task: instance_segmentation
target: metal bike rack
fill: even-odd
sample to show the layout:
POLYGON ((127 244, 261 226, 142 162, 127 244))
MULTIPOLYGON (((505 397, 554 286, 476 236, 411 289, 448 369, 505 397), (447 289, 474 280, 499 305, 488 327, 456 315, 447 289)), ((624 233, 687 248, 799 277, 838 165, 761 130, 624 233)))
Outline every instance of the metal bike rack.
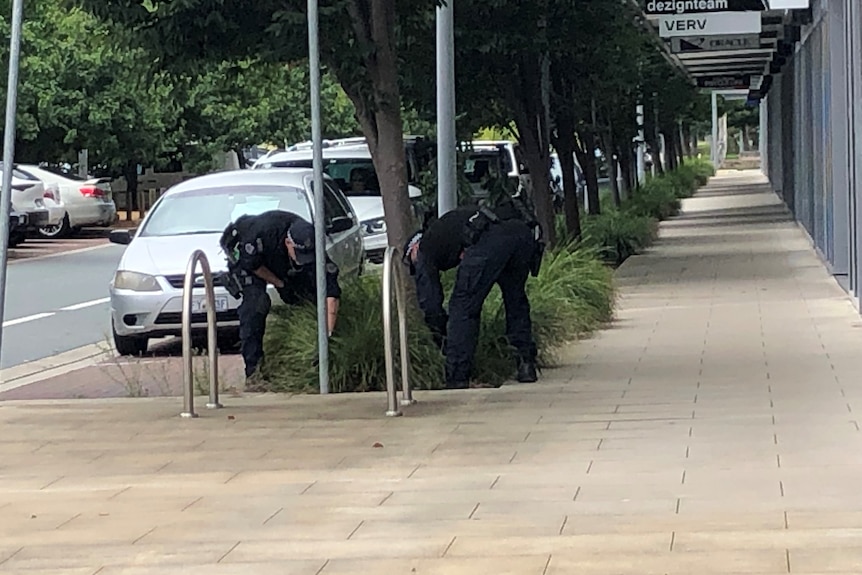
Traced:
POLYGON ((186 270, 183 287, 182 314, 182 343, 184 380, 183 381, 183 396, 184 404, 181 418, 193 418, 198 417, 194 408, 194 393, 193 360, 191 346, 192 335, 191 328, 193 293, 197 263, 201 267, 205 288, 205 304, 207 316, 207 338, 209 373, 209 401, 206 408, 217 409, 223 407, 219 402, 218 373, 217 329, 214 289, 214 283, 208 259, 202 250, 196 250, 191 256, 186 270))
POLYGON ((382 295, 387 392, 388 402, 387 416, 394 417, 402 415, 397 401, 397 389, 395 381, 395 367, 392 340, 391 310, 392 290, 392 276, 395 275, 395 293, 399 325, 400 352, 401 364, 402 406, 412 405, 416 403, 412 396, 412 391, 409 380, 410 366, 410 360, 408 346, 405 292, 401 276, 395 268, 399 249, 389 246, 385 252, 382 285, 382 295))

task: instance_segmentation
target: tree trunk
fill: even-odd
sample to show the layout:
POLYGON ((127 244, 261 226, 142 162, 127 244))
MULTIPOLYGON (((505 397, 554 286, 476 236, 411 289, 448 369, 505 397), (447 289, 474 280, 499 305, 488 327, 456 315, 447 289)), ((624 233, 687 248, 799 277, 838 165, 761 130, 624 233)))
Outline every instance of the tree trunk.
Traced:
POLYGON ((652 136, 647 141, 649 147, 652 151, 652 160, 656 170, 656 173, 660 175, 664 172, 662 164, 659 145, 660 141, 658 134, 651 131, 652 136))
MULTIPOLYGON (((344 90, 355 106, 357 119, 367 140, 381 191, 389 245, 401 248, 414 231, 411 218, 411 206, 407 190, 407 171, 404 151, 397 55, 395 49, 395 19, 396 8, 394 0, 371 0, 367 2, 352 0, 346 5, 355 35, 364 59, 367 84, 351 82, 351 74, 344 74, 339 79, 344 90), (366 89, 370 83, 371 93, 366 89)), ((334 62, 328 62, 333 70, 339 70, 334 62)))
POLYGON ((678 168, 678 156, 676 148, 676 139, 674 136, 674 130, 670 130, 666 135, 667 151, 668 168, 671 172, 678 168))
POLYGON ((132 216, 132 212, 139 209, 138 200, 138 185, 137 162, 134 160, 128 160, 124 166, 123 171, 123 175, 126 181, 126 198, 125 202, 126 220, 131 222, 132 216))
POLYGON ((524 56, 519 67, 520 85, 507 87, 506 96, 515 117, 515 122, 522 150, 530 172, 531 189, 530 194, 536 210, 536 215, 542 227, 545 240, 549 246, 554 246, 556 242, 555 216, 550 188, 550 133, 543 87, 543 68, 540 61, 531 61, 530 56, 524 56))
POLYGON ((531 188, 529 192, 536 209, 536 214, 542 226, 547 245, 552 246, 556 244, 556 228, 554 224, 555 217, 550 189, 550 155, 549 146, 544 146, 539 143, 540 139, 537 132, 538 122, 531 123, 516 122, 525 159, 529 169, 531 188))
POLYGON ((586 189, 585 196, 586 210, 589 215, 597 215, 601 214, 600 198, 598 182, 598 169, 596 164, 595 151, 595 138, 592 132, 588 127, 578 132, 578 139, 574 149, 579 163, 583 171, 586 182, 586 189))
POLYGON ((633 174, 632 155, 631 151, 626 148, 620 148, 617 154, 619 159, 619 163, 622 176, 623 186, 622 192, 624 193, 625 197, 631 197, 633 186, 633 174))
POLYGON ((685 159, 685 155, 683 149, 682 139, 678 133, 679 132, 674 132, 674 139, 673 137, 675 157, 678 161, 676 166, 678 167, 684 164, 685 159))
POLYGON ((554 139, 554 145, 559 157, 564 193, 564 215, 568 234, 570 239, 580 239, 582 234, 581 228, 579 207, 577 195, 577 182, 575 176, 575 168, 574 155, 576 146, 573 122, 568 118, 558 117, 557 122, 557 135, 554 139))
POLYGON ((691 141, 690 135, 688 129, 684 124, 680 123, 679 126, 679 131, 682 148, 682 152, 683 156, 689 158, 693 157, 691 145, 691 141))

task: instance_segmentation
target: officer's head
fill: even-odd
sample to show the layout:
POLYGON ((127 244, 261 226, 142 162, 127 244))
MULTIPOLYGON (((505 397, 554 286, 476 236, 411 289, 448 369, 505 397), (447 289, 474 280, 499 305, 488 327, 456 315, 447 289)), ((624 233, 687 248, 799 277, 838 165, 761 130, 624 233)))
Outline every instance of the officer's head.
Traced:
POLYGON ((303 266, 315 262, 315 230, 313 225, 306 221, 299 219, 291 225, 284 240, 286 248, 291 259, 298 265, 303 266))

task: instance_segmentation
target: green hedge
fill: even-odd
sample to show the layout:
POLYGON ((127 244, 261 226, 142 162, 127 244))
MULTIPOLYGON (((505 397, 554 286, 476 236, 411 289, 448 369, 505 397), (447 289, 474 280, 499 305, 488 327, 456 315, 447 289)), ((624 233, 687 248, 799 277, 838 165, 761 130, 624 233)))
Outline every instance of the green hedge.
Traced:
MULTIPOLYGON (((547 253, 538 277, 529 279, 527 286, 531 304, 531 313, 541 366, 554 366, 557 351, 565 344, 591 333, 612 316, 614 301, 612 274, 594 251, 566 245, 547 253)), ((385 373, 380 276, 367 276, 344 284, 337 330, 330 342, 330 387, 333 392, 376 391, 385 389, 385 373)), ((270 390, 280 392, 293 391, 314 392, 318 385, 316 360, 317 336, 316 311, 313 306, 275 306, 269 318, 265 342, 266 359, 262 369, 270 390)), ((505 314, 499 289, 495 287, 485 302, 476 359, 475 379, 482 384, 498 385, 514 375, 514 360, 505 338, 505 314)), ((444 357, 436 348, 418 312, 413 310, 410 319, 411 381, 416 389, 435 389, 442 385, 444 377, 444 357)), ((450 293, 454 274, 450 273, 444 279, 445 293, 450 293)))
POLYGON ((688 160, 676 170, 654 177, 649 177, 646 183, 634 192, 631 198, 627 198, 620 209, 604 201, 601 215, 595 216, 585 216, 582 221, 583 243, 598 252, 607 263, 618 266, 629 257, 643 251, 657 238, 658 223, 677 214, 681 206, 681 200, 693 196, 699 186, 705 185, 714 173, 712 163, 699 159, 688 160))

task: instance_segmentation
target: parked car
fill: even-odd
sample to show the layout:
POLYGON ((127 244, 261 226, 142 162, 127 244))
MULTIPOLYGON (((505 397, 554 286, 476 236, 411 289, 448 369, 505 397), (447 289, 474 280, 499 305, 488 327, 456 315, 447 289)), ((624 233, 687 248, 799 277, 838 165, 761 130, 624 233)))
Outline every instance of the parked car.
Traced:
MULTIPOLYGON (((12 169, 12 208, 15 212, 27 214, 27 222, 26 227, 18 226, 14 232, 10 234, 9 243, 13 246, 18 245, 24 241, 28 232, 35 231, 41 227, 59 224, 65 216, 65 208, 62 203, 56 188, 46 186, 39 178, 16 165, 12 169)), ((3 166, 0 162, 0 177, 2 177, 3 166)))
POLYGON ((26 233, 28 221, 28 217, 26 213, 21 213, 17 212, 13 209, 10 213, 9 230, 9 238, 8 247, 15 247, 21 243, 14 243, 10 240, 14 239, 20 239, 22 236, 21 230, 25 230, 23 233, 26 233))
MULTIPOLYGON (((226 225, 245 214, 256 214, 275 209, 293 212, 311 221, 314 210, 312 169, 276 169, 251 171, 242 169, 193 178, 174 186, 159 198, 136 231, 114 230, 110 236, 112 242, 128 246, 110 283, 111 317, 115 347, 122 355, 137 355, 146 351, 149 339, 181 334, 182 294, 185 270, 191 255, 196 248, 205 251, 214 275, 226 271, 226 260, 218 242, 226 225)), ((364 256, 359 222, 349 203, 332 180, 327 177, 324 182, 325 221, 328 232, 326 251, 341 270, 341 277, 355 276, 363 271, 364 256)), ((215 297, 220 345, 232 347, 238 339, 238 308, 240 301, 230 296, 224 287, 217 285, 215 297)), ((195 285, 192 322, 193 332, 204 332, 207 327, 202 276, 198 274, 195 285)), ((278 301, 277 293, 271 285, 269 289, 273 301, 278 301)))
MULTIPOLYGON (((369 148, 362 137, 340 140, 328 140, 323 150, 324 172, 335 181, 352 206, 361 223, 365 253, 371 263, 382 263, 388 242, 381 191, 369 148)), ((254 170, 294 167, 311 168, 313 160, 311 144, 306 142, 292 146, 288 151, 273 154, 263 158, 254 165, 254 170)), ((416 185, 418 178, 418 166, 410 146, 406 141, 408 172, 408 192, 411 200, 418 201, 423 192, 416 185)), ((418 217, 415 223, 419 226, 418 217)))
POLYGON ((117 212, 110 185, 110 178, 84 178, 77 175, 50 168, 31 165, 21 165, 20 167, 40 180, 47 186, 51 186, 57 189, 66 211, 65 217, 57 224, 39 228, 38 233, 45 238, 60 238, 77 231, 83 226, 109 226, 117 220, 117 212))

